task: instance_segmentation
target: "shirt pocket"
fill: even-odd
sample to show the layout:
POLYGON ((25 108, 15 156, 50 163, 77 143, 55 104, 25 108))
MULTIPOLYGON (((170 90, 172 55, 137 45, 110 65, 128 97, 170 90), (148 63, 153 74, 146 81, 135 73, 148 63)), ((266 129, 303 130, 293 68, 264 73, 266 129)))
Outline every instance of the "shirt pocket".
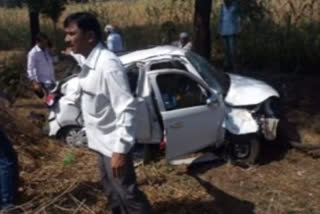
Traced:
POLYGON ((82 107, 85 112, 92 115, 98 116, 102 116, 105 111, 106 111, 110 104, 110 102, 107 96, 105 88, 101 82, 101 79, 97 76, 90 76, 80 82, 82 90, 82 107))

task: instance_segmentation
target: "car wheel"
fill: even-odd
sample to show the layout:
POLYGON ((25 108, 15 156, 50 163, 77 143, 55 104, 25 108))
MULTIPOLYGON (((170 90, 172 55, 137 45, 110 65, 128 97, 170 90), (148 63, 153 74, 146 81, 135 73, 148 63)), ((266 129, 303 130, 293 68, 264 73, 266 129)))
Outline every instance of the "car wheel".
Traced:
POLYGON ((260 149, 261 143, 258 138, 259 137, 255 134, 248 134, 250 135, 238 136, 233 136, 234 139, 230 142, 229 149, 229 153, 232 163, 236 164, 237 165, 242 165, 247 166, 256 164, 258 161, 260 153, 260 149))
POLYGON ((70 127, 65 127, 61 132, 61 137, 66 145, 73 147, 86 147, 87 145, 87 140, 85 132, 83 128, 78 126, 68 126, 70 127))

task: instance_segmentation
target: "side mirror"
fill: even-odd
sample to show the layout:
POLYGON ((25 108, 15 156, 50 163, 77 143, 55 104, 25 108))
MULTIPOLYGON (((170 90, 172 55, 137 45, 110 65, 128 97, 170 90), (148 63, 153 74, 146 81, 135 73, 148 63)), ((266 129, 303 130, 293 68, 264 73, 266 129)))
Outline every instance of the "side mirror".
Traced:
POLYGON ((208 98, 206 100, 206 104, 208 105, 217 104, 218 102, 218 97, 214 94, 213 94, 208 98))

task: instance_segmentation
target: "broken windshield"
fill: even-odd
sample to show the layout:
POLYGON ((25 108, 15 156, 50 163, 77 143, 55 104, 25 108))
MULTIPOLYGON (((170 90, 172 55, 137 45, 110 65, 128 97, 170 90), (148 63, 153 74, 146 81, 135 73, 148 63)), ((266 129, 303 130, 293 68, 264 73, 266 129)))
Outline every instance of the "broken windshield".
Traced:
POLYGON ((207 83, 208 85, 214 89, 219 93, 223 94, 223 96, 225 96, 229 87, 230 83, 230 81, 229 76, 225 73, 217 71, 214 68, 209 62, 202 57, 195 53, 188 51, 190 52, 186 52, 186 57, 197 71, 200 75, 207 83))

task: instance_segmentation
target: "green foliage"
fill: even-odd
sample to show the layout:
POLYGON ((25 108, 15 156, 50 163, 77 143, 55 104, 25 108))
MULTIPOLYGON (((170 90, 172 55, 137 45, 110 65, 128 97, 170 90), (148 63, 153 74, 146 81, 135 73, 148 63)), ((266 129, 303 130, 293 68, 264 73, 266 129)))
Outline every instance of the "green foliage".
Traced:
POLYGON ((241 17, 243 22, 248 22, 256 24, 260 22, 261 20, 265 19, 268 14, 268 10, 266 8, 266 3, 265 1, 249 0, 239 0, 240 11, 241 17))
POLYGON ((319 65, 320 54, 319 53, 320 43, 319 45, 320 26, 319 17, 311 16, 310 8, 314 13, 319 8, 311 5, 316 1, 303 1, 289 0, 279 8, 266 1, 260 0, 255 6, 252 3, 250 7, 258 8, 256 10, 262 14, 257 15, 255 11, 253 14, 244 14, 247 18, 243 23, 242 32, 240 38, 240 50, 243 63, 251 65, 260 68, 269 65, 279 66, 283 69, 289 71, 300 71, 304 68, 319 65))
POLYGON ((29 10, 33 12, 40 12, 40 10, 44 7, 45 3, 43 0, 26 0, 26 4, 27 4, 29 10))
POLYGON ((70 150, 69 150, 63 160, 64 165, 70 165, 74 163, 75 163, 76 159, 76 158, 72 151, 70 150))

